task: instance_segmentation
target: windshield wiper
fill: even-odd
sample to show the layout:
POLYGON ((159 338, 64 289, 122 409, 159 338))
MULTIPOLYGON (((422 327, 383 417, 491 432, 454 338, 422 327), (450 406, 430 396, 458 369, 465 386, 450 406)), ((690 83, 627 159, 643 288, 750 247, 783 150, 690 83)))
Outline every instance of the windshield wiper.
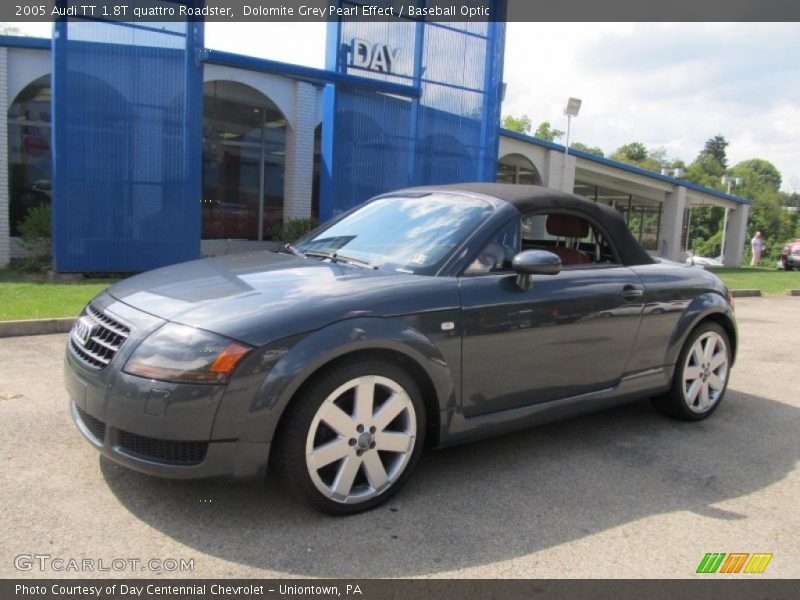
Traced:
POLYGON ((282 247, 282 251, 293 255, 299 257, 305 257, 305 255, 294 247, 291 243, 287 243, 282 247))
POLYGON ((330 254, 316 251, 309 251, 304 253, 304 257, 316 257, 329 260, 333 263, 343 262, 343 263, 356 266, 360 266, 371 269, 377 269, 377 267, 372 265, 369 261, 342 255, 335 252, 330 254))
POLYGON ((331 256, 335 257, 336 261, 341 261, 350 264, 358 266, 362 266, 371 269, 375 270, 379 267, 373 266, 371 262, 365 260, 352 257, 345 256, 335 253, 331 256))

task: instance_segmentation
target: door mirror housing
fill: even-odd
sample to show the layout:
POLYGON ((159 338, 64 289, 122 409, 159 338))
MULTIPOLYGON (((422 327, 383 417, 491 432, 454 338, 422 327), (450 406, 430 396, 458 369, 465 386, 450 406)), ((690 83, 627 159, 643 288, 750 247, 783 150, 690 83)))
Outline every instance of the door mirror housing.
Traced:
POLYGON ((512 268, 517 274, 517 285, 524 290, 529 290, 532 286, 532 275, 556 275, 561 271, 562 265, 560 258, 555 254, 551 252, 543 250, 527 250, 519 253, 515 255, 512 261, 512 268))

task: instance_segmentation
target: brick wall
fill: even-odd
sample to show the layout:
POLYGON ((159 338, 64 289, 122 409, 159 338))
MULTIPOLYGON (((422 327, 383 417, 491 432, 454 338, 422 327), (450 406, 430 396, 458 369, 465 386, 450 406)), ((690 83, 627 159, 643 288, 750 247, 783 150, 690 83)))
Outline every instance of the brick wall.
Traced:
MULTIPOLYGON (((544 185, 552 189, 558 190, 562 190, 564 174, 564 153, 550 149, 548 149, 546 155, 544 172, 541 173, 544 185)), ((574 189, 575 178, 577 159, 573 156, 568 154, 565 191, 571 193, 574 189)))
POLYGON ((295 121, 288 131, 286 148, 284 200, 284 219, 307 218, 311 216, 313 172, 314 137, 317 89, 312 84, 298 81, 295 86, 294 103, 295 121))
POLYGON ((682 256, 681 240, 684 214, 686 206, 686 187, 677 187, 674 191, 666 194, 662 209, 660 238, 658 248, 658 255, 674 261, 680 261, 682 256))

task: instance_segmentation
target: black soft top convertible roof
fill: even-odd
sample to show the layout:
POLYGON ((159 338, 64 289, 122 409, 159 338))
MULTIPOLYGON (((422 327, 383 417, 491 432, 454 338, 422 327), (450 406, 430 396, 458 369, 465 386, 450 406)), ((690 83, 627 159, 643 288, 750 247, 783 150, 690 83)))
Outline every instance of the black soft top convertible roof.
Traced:
POLYGON ((648 254, 631 234, 621 213, 608 205, 594 202, 578 195, 565 193, 540 186, 491 183, 466 183, 435 186, 416 187, 402 191, 426 192, 443 191, 456 192, 461 191, 472 194, 478 194, 501 200, 514 206, 521 213, 558 209, 566 212, 575 211, 585 214, 597 222, 611 238, 620 255, 622 263, 628 266, 655 263, 654 259, 648 254))

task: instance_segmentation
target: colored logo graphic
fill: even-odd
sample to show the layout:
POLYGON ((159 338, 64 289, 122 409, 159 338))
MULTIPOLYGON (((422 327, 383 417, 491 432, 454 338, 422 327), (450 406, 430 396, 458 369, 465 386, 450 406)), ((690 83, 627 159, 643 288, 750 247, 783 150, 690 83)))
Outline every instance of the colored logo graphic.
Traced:
POLYGON ((727 574, 744 573, 748 573, 752 574, 764 572, 773 557, 773 553, 706 553, 696 570, 697 573, 706 574, 723 573, 727 574))

